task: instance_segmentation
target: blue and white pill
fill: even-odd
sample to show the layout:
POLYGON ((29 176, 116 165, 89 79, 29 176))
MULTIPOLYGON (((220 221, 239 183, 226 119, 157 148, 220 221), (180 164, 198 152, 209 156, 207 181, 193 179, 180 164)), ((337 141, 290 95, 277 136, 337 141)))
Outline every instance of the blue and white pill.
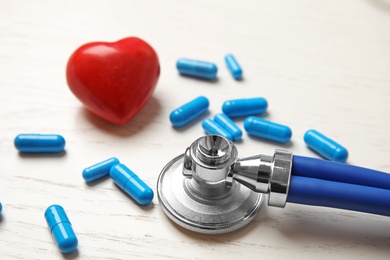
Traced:
POLYGON ((62 253, 68 254, 74 252, 77 248, 78 244, 78 240, 70 222, 63 208, 59 205, 54 204, 48 207, 45 212, 45 218, 50 229, 53 237, 58 247, 62 253))
POLYGON ((224 114, 231 118, 249 116, 256 115, 264 113, 267 109, 268 105, 267 100, 261 97, 256 97, 258 98, 251 98, 231 100, 226 101, 223 103, 222 110, 224 114))
POLYGON ((244 127, 250 136, 251 135, 262 138, 274 141, 276 142, 285 143, 290 141, 292 134, 291 129, 287 126, 279 124, 260 118, 253 116, 244 119, 244 127))
POLYGON ((183 58, 181 58, 177 61, 176 66, 180 74, 182 75, 200 78, 211 80, 215 79, 218 69, 217 67, 214 63, 202 61, 183 58))
POLYGON ((219 135, 228 139, 232 141, 233 141, 232 135, 225 129, 217 123, 211 119, 209 118, 207 118, 202 121, 202 127, 205 131, 208 134, 212 134, 219 135))
POLYGON ((348 153, 347 149, 333 140, 329 138, 315 130, 308 130, 304 136, 304 140, 307 146, 325 158, 332 161, 340 162, 345 163, 348 157, 348 153))
POLYGON ((229 70, 234 78, 237 80, 242 78, 242 76, 243 72, 241 67, 234 56, 231 54, 227 54, 225 57, 225 61, 229 70))
POLYGON ((53 134, 20 134, 15 138, 14 143, 15 147, 22 153, 58 153, 63 151, 65 146, 65 139, 61 135, 53 134))
POLYGON ((214 121, 224 129, 231 135, 233 141, 237 141, 241 139, 242 137, 242 130, 228 117, 224 114, 220 113, 221 114, 216 114, 214 117, 214 121))
POLYGON ((114 157, 108 159, 91 166, 84 169, 82 173, 83 179, 87 182, 92 182, 102 178, 108 175, 112 166, 113 166, 120 163, 118 159, 114 157))
POLYGON ((146 184, 135 174, 128 168, 122 164, 118 164, 111 167, 110 172, 110 176, 119 187, 128 194, 138 203, 141 205, 147 205, 151 203, 153 199, 154 195, 153 190, 146 184))
POLYGON ((209 107, 209 101, 206 97, 202 96, 200 96, 172 111, 170 115, 170 120, 173 126, 176 127, 181 127, 189 123, 199 117, 207 111, 209 107))

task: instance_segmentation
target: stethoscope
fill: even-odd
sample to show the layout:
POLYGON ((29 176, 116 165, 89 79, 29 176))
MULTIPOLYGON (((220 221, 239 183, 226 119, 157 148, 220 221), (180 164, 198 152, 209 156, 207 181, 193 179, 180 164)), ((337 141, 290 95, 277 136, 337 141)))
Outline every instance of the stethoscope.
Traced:
POLYGON ((272 157, 262 154, 244 158, 239 158, 236 146, 228 140, 218 135, 207 135, 198 139, 187 148, 185 153, 171 160, 163 169, 158 179, 157 188, 158 198, 163 210, 169 218, 177 224, 187 229, 197 232, 211 234, 225 233, 239 229, 252 221, 261 208, 266 194, 268 194, 268 205, 284 208, 287 202, 309 205, 330 207, 381 215, 390 216, 390 174, 356 166, 313 158, 294 155, 288 151, 277 149, 272 157))

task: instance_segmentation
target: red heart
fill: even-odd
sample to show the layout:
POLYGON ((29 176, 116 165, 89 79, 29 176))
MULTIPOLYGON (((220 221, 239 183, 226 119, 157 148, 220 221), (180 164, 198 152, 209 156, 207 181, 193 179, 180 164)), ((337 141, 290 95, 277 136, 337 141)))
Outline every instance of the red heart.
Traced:
POLYGON ((134 117, 142 108, 147 102, 151 96, 156 86, 160 72, 160 67, 158 57, 156 53, 152 47, 144 41, 135 37, 130 37, 114 42, 96 42, 88 43, 80 47, 73 53, 68 62, 66 74, 69 87, 75 96, 91 111, 102 118, 116 124, 124 124, 134 117))

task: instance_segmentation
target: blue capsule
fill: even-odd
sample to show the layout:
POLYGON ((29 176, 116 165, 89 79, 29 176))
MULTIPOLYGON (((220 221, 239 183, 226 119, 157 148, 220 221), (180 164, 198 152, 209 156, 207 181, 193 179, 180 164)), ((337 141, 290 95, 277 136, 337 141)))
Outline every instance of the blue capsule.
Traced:
POLYGON ((65 139, 61 135, 51 134, 20 134, 15 138, 14 143, 15 147, 22 153, 58 153, 63 151, 65 146, 65 139))
POLYGON ((142 205, 147 205, 151 203, 153 199, 154 195, 153 190, 146 184, 135 174, 128 168, 122 164, 118 164, 111 167, 110 172, 111 177, 117 185, 134 199, 138 203, 142 205))
POLYGON ((189 123, 197 118, 207 111, 209 106, 209 102, 207 98, 203 96, 201 96, 191 101, 172 111, 170 115, 170 120, 173 126, 176 127, 181 127, 189 123))
POLYGON ((181 75, 196 77, 211 80, 215 79, 218 70, 216 65, 213 63, 195 60, 188 59, 184 58, 180 58, 177 62, 176 66, 178 70, 181 75))
POLYGON ((292 134, 291 129, 287 126, 282 125, 257 117, 252 116, 244 119, 244 127, 248 134, 258 137, 278 142, 283 143, 290 141, 292 134))
POLYGON ((308 130, 304 136, 304 140, 308 147, 327 159, 333 161, 342 162, 346 162, 348 157, 348 153, 347 149, 331 139, 327 137, 315 130, 308 130))
POLYGON ((209 134, 214 134, 219 135, 233 141, 232 135, 225 129, 217 123, 211 119, 210 118, 206 118, 206 119, 202 121, 202 126, 206 133, 209 134))
POLYGON ((83 179, 87 182, 92 182, 108 175, 112 166, 118 164, 119 162, 120 161, 116 158, 114 157, 98 163, 89 167, 84 169, 82 173, 83 179))
POLYGON ((71 224, 64 210, 61 206, 57 205, 50 205, 46 210, 44 215, 56 243, 61 252, 66 254, 74 252, 77 248, 78 244, 78 240, 73 229, 71 224))
POLYGON ((2 205, 0 201, 0 214, 2 211, 2 205))
POLYGON ((242 69, 241 67, 235 58, 232 54, 229 54, 225 56, 225 61, 233 77, 237 80, 241 78, 242 78, 242 69))
POLYGON ((240 99, 225 101, 222 107, 222 110, 224 114, 231 118, 237 117, 241 117, 255 115, 263 113, 267 110, 268 103, 267 103, 266 99, 262 98, 263 97, 260 97, 256 98, 240 99))
POLYGON ((231 135, 233 141, 237 141, 241 139, 242 135, 242 132, 240 128, 228 117, 224 114, 220 113, 221 114, 216 114, 214 117, 214 121, 218 124, 224 129, 231 135))

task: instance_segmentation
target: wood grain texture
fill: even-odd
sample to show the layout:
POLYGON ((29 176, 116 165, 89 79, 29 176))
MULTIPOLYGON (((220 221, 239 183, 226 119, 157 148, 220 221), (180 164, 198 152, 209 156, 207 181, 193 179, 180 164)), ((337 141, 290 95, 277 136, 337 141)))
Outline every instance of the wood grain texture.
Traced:
POLYGON ((221 0, 113 1, 0 1, 0 200, 4 206, 0 221, 0 259, 134 259, 138 258, 219 259, 390 259, 390 218, 339 210, 290 204, 284 209, 264 207, 251 225, 230 234, 213 236, 196 234, 176 226, 164 215, 156 197, 150 206, 140 207, 116 187, 109 178, 87 186, 81 175, 83 168, 115 155, 155 190, 158 175, 167 162, 184 151, 191 142, 204 134, 199 120, 181 130, 172 129, 168 119, 170 111, 197 96, 204 95, 210 99, 210 117, 219 112, 225 100, 244 97, 263 96, 269 101, 269 109, 265 118, 290 126, 293 131, 292 143, 281 145, 244 136, 243 141, 237 144, 240 154, 246 156, 259 153, 272 154, 275 148, 286 148, 297 154, 316 157, 303 143, 303 133, 314 127, 343 144, 350 152, 348 163, 390 172, 390 0, 335 1, 225 1, 221 0), (114 41, 129 36, 137 36, 149 42, 157 51, 161 64, 161 77, 153 97, 143 110, 127 125, 116 126, 103 121, 86 110, 68 89, 65 78, 65 68, 68 57, 78 46, 91 41, 114 41), (54 244, 43 215, 45 208, 54 203, 63 205, 79 238, 79 251, 70 255, 62 255, 54 244), (58 156, 21 156, 14 147, 13 140, 18 133, 61 133, 67 141, 66 152, 58 156), (219 68, 217 82, 209 82, 178 76, 174 63, 180 56, 215 62, 219 68), (223 58, 229 51, 236 56, 244 71, 244 81, 236 82, 226 69, 223 58))

